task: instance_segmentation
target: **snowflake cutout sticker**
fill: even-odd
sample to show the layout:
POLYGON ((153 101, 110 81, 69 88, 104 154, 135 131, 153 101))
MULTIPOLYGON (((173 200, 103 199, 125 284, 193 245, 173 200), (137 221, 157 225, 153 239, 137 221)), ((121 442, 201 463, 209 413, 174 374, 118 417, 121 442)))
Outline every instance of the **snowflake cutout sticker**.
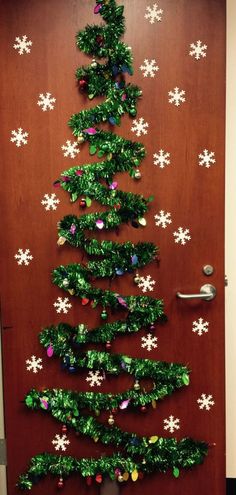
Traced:
POLYGON ((166 213, 165 211, 161 210, 159 213, 154 216, 156 226, 160 226, 165 229, 167 226, 167 225, 172 223, 171 216, 172 215, 168 212, 166 213))
POLYGON ((161 149, 158 153, 154 153, 153 155, 154 161, 154 165, 158 165, 160 168, 164 168, 165 166, 170 164, 170 153, 165 151, 161 149))
POLYGON ((43 368, 44 367, 40 364, 42 361, 42 359, 40 358, 36 358, 36 356, 34 355, 32 355, 31 358, 26 360, 26 364, 29 365, 25 368, 29 371, 32 371, 34 373, 39 373, 37 372, 43 368))
POLYGON ((65 152, 63 153, 64 157, 69 157, 73 159, 76 157, 76 156, 80 151, 78 147, 78 143, 76 141, 72 143, 70 140, 67 140, 65 145, 61 146, 61 149, 65 152))
POLYGON ((18 266, 19 265, 23 265, 23 264, 27 266, 31 263, 30 262, 33 258, 33 256, 31 254, 29 249, 25 249, 25 251, 24 252, 22 248, 18 249, 18 253, 14 255, 14 257, 17 261, 18 266))
POLYGON ((201 166, 205 166, 206 168, 210 168, 212 164, 213 164, 216 162, 215 157, 215 153, 206 149, 204 149, 203 152, 198 155, 199 159, 199 165, 201 166))
POLYGON ((42 92, 39 96, 39 99, 37 103, 38 106, 41 107, 42 111, 53 110, 54 108, 53 102, 54 103, 56 102, 56 98, 52 97, 51 94, 52 93, 47 92, 46 94, 42 94, 42 92))
POLYGON ((139 277, 138 287, 142 289, 142 292, 153 291, 154 287, 153 286, 157 283, 153 280, 152 280, 150 275, 149 274, 146 278, 144 277, 139 277))
POLYGON ((102 382, 105 378, 104 377, 100 372, 99 370, 94 371, 96 372, 90 371, 89 372, 87 378, 86 376, 86 381, 89 382, 90 387, 94 387, 95 385, 100 386, 101 386, 102 382))
POLYGON ((133 126, 131 129, 132 132, 137 133, 135 134, 139 137, 142 134, 146 135, 148 131, 147 130, 148 126, 149 128, 149 124, 146 122, 144 122, 144 118, 142 117, 138 119, 140 120, 133 120, 133 126))
POLYGON ((204 335, 203 334, 208 332, 209 322, 203 320, 203 318, 199 318, 198 320, 193 322, 193 324, 192 331, 200 336, 204 335))
POLYGON ((150 333, 145 337, 145 336, 141 338, 141 340, 143 343, 141 345, 142 348, 146 348, 149 352, 153 350, 151 349, 157 348, 157 343, 156 343, 158 339, 150 333))
POLYGON ((56 210, 57 208, 57 206, 60 202, 61 201, 57 198, 55 193, 50 194, 52 195, 46 194, 44 195, 44 199, 42 199, 41 203, 45 208, 46 211, 52 210, 56 210))
POLYGON ((22 145, 26 145, 28 142, 27 138, 29 134, 25 130, 24 133, 22 128, 18 128, 17 130, 12 130, 11 132, 12 136, 10 139, 11 142, 16 143, 14 144, 18 147, 21 147, 22 145))
POLYGON ((197 402, 199 405, 199 409, 206 409, 208 412, 211 408, 215 403, 212 395, 207 395, 203 393, 197 401, 197 402))
POLYGON ((174 416, 170 415, 169 418, 165 419, 164 420, 164 430, 169 430, 170 433, 174 433, 174 431, 180 429, 180 424, 179 426, 180 421, 179 418, 174 418, 174 416))
POLYGON ((185 245, 187 241, 191 240, 191 236, 189 234, 189 229, 184 229, 183 227, 179 227, 178 230, 173 233, 173 234, 175 238, 175 243, 180 243, 181 245, 185 245))
POLYGON ((27 40, 28 37, 25 35, 21 37, 23 38, 17 37, 15 38, 15 42, 17 42, 13 45, 14 49, 18 50, 18 53, 21 55, 25 53, 30 53, 31 50, 32 42, 31 40, 27 40))
POLYGON ((197 60, 199 60, 202 56, 202 58, 206 57, 206 55, 207 45, 202 43, 203 42, 199 40, 195 43, 191 43, 190 46, 190 50, 189 55, 193 57, 197 60))
POLYGON ((149 77, 154 78, 159 69, 158 65, 156 64, 156 60, 154 59, 151 60, 145 59, 143 65, 140 66, 140 70, 143 72, 143 76, 146 77, 151 76, 149 77))
POLYGON ((67 297, 63 299, 60 297, 58 297, 56 301, 53 305, 56 309, 56 312, 59 313, 64 312, 62 313, 67 314, 69 310, 72 306, 67 297))
POLYGON ((162 19, 163 10, 162 9, 158 9, 158 4, 156 3, 151 7, 152 6, 147 6, 146 11, 145 18, 148 19, 151 24, 154 24, 156 20, 160 22, 162 19))
POLYGON ((172 90, 168 92, 169 97, 169 101, 172 105, 172 102, 176 107, 180 106, 180 104, 185 102, 186 101, 185 96, 185 91, 183 90, 181 90, 177 87, 175 87, 174 90, 172 90))
POLYGON ((65 451, 66 451, 67 447, 70 443, 66 435, 59 436, 61 435, 56 434, 54 440, 53 438, 52 443, 54 446, 56 451, 60 450, 65 451))

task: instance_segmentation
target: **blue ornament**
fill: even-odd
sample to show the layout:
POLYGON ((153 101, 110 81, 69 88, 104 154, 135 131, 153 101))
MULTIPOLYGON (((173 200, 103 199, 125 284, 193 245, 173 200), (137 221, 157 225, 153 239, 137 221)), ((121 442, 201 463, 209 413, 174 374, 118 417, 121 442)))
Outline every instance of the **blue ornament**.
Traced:
POLYGON ((110 118, 108 119, 110 124, 115 125, 116 125, 116 121, 114 117, 110 116, 112 117, 108 117, 110 118))
POLYGON ((116 274, 119 275, 123 275, 124 274, 124 270, 119 268, 115 268, 116 274))

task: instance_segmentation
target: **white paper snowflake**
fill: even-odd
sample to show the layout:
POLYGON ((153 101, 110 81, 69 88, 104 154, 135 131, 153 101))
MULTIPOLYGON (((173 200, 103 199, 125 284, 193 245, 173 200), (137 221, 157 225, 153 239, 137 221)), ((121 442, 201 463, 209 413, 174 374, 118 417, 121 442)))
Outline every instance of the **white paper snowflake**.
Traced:
POLYGON ((56 312, 59 313, 64 312, 62 313, 67 314, 69 310, 72 306, 67 297, 63 299, 60 297, 58 297, 56 303, 55 301, 53 305, 56 309, 56 312))
POLYGON ((149 333, 145 338, 145 336, 141 338, 141 341, 144 342, 140 345, 144 348, 147 348, 147 351, 152 351, 153 348, 157 348, 157 342, 158 338, 149 333))
POLYGON ((60 450, 61 449, 62 451, 66 451, 67 447, 70 443, 70 442, 65 434, 61 436, 57 434, 56 433, 54 440, 53 438, 52 443, 54 446, 56 451, 60 450))
POLYGON ((164 419, 164 429, 170 431, 170 433, 172 433, 176 430, 180 429, 180 424, 179 426, 180 421, 179 418, 174 418, 174 416, 170 415, 168 419, 164 419))
POLYGON ((22 248, 18 249, 18 253, 14 255, 14 257, 17 261, 18 265, 24 265, 28 266, 30 262, 33 258, 33 257, 31 254, 29 249, 25 249, 25 251, 24 252, 22 248))
POLYGON ((17 130, 12 130, 11 132, 12 136, 10 139, 11 142, 15 143, 17 147, 21 147, 22 145, 26 145, 28 142, 27 138, 29 134, 25 130, 24 133, 22 128, 18 128, 17 130))
POLYGON ((53 102, 54 104, 56 102, 56 98, 51 96, 51 93, 47 92, 46 94, 42 94, 42 92, 39 96, 39 99, 37 103, 37 105, 44 111, 51 110, 55 109, 54 108, 53 102))
POLYGON ((137 133, 135 134, 139 137, 142 134, 146 135, 148 131, 147 130, 148 126, 149 128, 149 124, 146 122, 144 122, 144 118, 139 118, 139 120, 133 120, 133 126, 131 129, 132 132, 137 133))
POLYGON ((152 7, 151 6, 147 6, 146 8, 147 12, 145 15, 145 18, 148 19, 151 24, 154 24, 156 20, 157 21, 161 21, 162 19, 163 10, 162 9, 158 9, 158 4, 154 3, 152 7))
POLYGON ((60 148, 64 151, 63 155, 66 157, 70 156, 69 157, 74 159, 76 156, 80 151, 78 147, 78 143, 76 141, 72 143, 70 140, 67 140, 66 143, 66 145, 64 145, 60 148))
POLYGON ((27 368, 28 371, 32 371, 34 373, 39 373, 37 372, 43 368, 44 367, 40 364, 42 361, 42 359, 40 358, 36 358, 36 356, 34 355, 32 355, 31 358, 26 360, 27 368))
POLYGON ((150 76, 150 77, 154 78, 159 69, 155 59, 150 60, 146 59, 145 58, 143 65, 140 66, 140 70, 143 72, 143 76, 146 77, 150 76))
POLYGON ((154 153, 153 155, 154 161, 154 165, 158 165, 160 168, 164 168, 165 166, 170 164, 170 153, 165 151, 161 149, 158 153, 154 153))
POLYGON ((192 238, 190 237, 192 236, 188 235, 190 231, 188 230, 190 229, 184 229, 183 227, 179 227, 178 230, 173 233, 173 234, 175 238, 175 243, 180 243, 183 245, 185 245, 187 241, 188 241, 192 238))
POLYGON ((153 280, 152 280, 150 275, 149 275, 145 277, 139 277, 138 287, 141 288, 142 288, 142 292, 153 291, 154 287, 153 286, 157 283, 153 280))
POLYGON ((165 229, 167 226, 167 225, 172 223, 171 216, 172 215, 168 212, 164 212, 166 211, 161 210, 158 215, 157 213, 154 217, 156 221, 155 224, 158 226, 160 226, 165 229))
POLYGON ((17 42, 13 45, 14 49, 18 50, 18 52, 21 56, 24 53, 30 53, 32 44, 32 42, 31 40, 27 40, 28 37, 25 35, 21 37, 23 38, 17 37, 15 38, 15 42, 17 42))
POLYGON ((57 206, 60 202, 61 201, 57 198, 55 193, 50 194, 52 195, 46 194, 44 195, 44 199, 42 199, 41 203, 45 208, 46 211, 52 210, 56 210, 57 208, 57 206))
POLYGON ((193 57, 195 57, 196 60, 198 60, 202 57, 206 57, 206 55, 207 45, 202 43, 203 42, 199 40, 195 43, 191 43, 190 46, 190 50, 189 55, 193 57))
POLYGON ((87 378, 86 376, 86 381, 89 382, 90 387, 94 387, 95 385, 100 386, 101 386, 102 382, 105 378, 104 377, 100 372, 99 370, 95 371, 89 371, 87 378))
POLYGON ((198 404, 200 409, 206 409, 208 412, 211 408, 215 403, 212 395, 207 395, 203 393, 197 401, 198 404))
POLYGON ((203 152, 198 155, 199 157, 199 165, 201 166, 205 166, 206 168, 210 168, 210 166, 216 162, 215 157, 215 153, 206 149, 204 149, 203 152))
POLYGON ((175 106, 180 106, 180 104, 186 101, 185 96, 185 91, 183 90, 181 90, 177 87, 175 87, 174 90, 169 91, 168 94, 170 98, 169 97, 169 101, 172 105, 173 102, 175 106))
POLYGON ((203 320, 203 318, 199 318, 198 320, 193 322, 193 324, 192 331, 200 336, 208 332, 209 322, 203 320))

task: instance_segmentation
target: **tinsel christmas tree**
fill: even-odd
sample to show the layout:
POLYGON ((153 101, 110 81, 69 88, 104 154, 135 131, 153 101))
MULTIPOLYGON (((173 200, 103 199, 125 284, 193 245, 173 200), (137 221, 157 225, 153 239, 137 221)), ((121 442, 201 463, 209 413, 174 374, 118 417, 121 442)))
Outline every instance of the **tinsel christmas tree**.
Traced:
POLYGON ((40 341, 47 350, 48 357, 57 356, 62 360, 63 367, 71 373, 76 373, 82 368, 114 375, 128 373, 134 377, 134 387, 121 394, 85 392, 75 392, 59 389, 38 391, 32 389, 25 398, 25 405, 33 410, 43 410, 63 424, 66 432, 68 427, 95 440, 115 447, 114 454, 107 457, 80 459, 48 453, 37 455, 32 459, 27 473, 20 476, 18 486, 22 489, 31 489, 34 484, 49 473, 58 477, 58 488, 62 488, 65 480, 70 474, 77 473, 84 477, 89 486, 93 478, 99 483, 108 478, 114 482, 135 481, 140 477, 155 472, 165 472, 171 468, 175 477, 179 476, 180 468, 190 468, 202 462, 209 447, 204 443, 186 437, 178 442, 175 438, 143 437, 123 431, 114 424, 114 415, 128 409, 145 412, 149 404, 156 408, 156 402, 181 387, 189 384, 189 370, 185 365, 133 358, 127 355, 113 355, 110 351, 112 341, 118 335, 136 332, 144 328, 153 333, 156 324, 165 320, 162 300, 143 296, 123 296, 113 291, 93 287, 93 280, 102 278, 114 279, 128 273, 134 273, 134 283, 140 283, 137 270, 154 260, 157 256, 157 247, 151 243, 114 242, 109 240, 99 241, 88 235, 88 231, 116 230, 122 223, 128 223, 136 228, 146 226, 145 215, 152 197, 146 199, 141 195, 123 192, 117 189, 115 174, 119 172, 127 172, 137 181, 141 176, 139 167, 146 153, 143 144, 125 139, 111 132, 99 129, 99 124, 107 122, 113 126, 120 124, 122 115, 127 113, 133 118, 136 114, 136 104, 142 92, 137 86, 125 83, 125 73, 133 75, 131 49, 120 40, 125 30, 123 6, 117 6, 116 0, 97 0, 93 12, 102 16, 106 24, 86 27, 77 37, 77 44, 82 51, 95 57, 89 66, 79 68, 76 73, 80 91, 88 95, 91 100, 97 96, 105 96, 104 102, 95 107, 72 116, 69 123, 80 144, 88 142, 90 155, 97 155, 102 161, 71 168, 63 173, 56 183, 69 193, 73 202, 78 200, 81 209, 89 207, 93 199, 105 207, 102 212, 86 214, 79 216, 69 215, 60 220, 58 245, 62 245, 66 242, 85 251, 89 258, 87 265, 75 264, 59 267, 53 271, 53 280, 55 284, 72 295, 81 298, 84 305, 91 303, 93 307, 100 307, 102 321, 108 319, 108 311, 123 311, 124 318, 111 323, 107 322, 92 330, 81 323, 74 327, 64 323, 44 329, 40 335, 40 341), (84 345, 105 343, 106 351, 83 350, 84 345), (151 380, 154 385, 148 393, 141 388, 140 382, 143 378, 151 380), (104 425, 97 417, 101 411, 109 411, 108 425, 104 425))

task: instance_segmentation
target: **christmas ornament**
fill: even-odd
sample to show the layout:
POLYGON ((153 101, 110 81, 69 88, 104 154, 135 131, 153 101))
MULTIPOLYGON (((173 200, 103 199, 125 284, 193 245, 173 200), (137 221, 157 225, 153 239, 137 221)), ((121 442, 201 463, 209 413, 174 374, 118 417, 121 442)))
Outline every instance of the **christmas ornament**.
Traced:
POLYGON ((140 391, 140 384, 138 380, 135 380, 134 386, 134 390, 138 391, 139 389, 140 391))
POLYGON ((81 198, 81 201, 80 199, 79 204, 80 208, 85 208, 87 206, 86 201, 86 199, 85 198, 81 198))
MULTIPOLYGON (((85 140, 83 134, 79 134, 77 138, 78 143, 80 144, 84 143, 85 140)), ((77 175, 81 175, 79 174, 77 173, 77 175)), ((82 171, 77 171, 80 172, 82 171)))
POLYGON ((82 79, 78 81, 79 88, 80 92, 83 92, 87 90, 88 83, 87 82, 85 79, 82 79))
POLYGON ((107 319, 108 315, 105 309, 103 309, 100 316, 101 316, 102 319, 105 320, 107 319))
POLYGON ((98 64, 97 63, 95 59, 93 59, 91 63, 91 67, 94 69, 96 69, 98 64))
POLYGON ((68 426, 64 425, 62 427, 62 433, 65 434, 67 433, 67 427, 68 426))
POLYGON ((138 284, 140 282, 140 278, 139 274, 137 274, 135 275, 133 280, 135 284, 138 284))
POLYGON ((134 178, 137 180, 141 179, 141 173, 139 169, 136 169, 134 174, 134 178))
POLYGON ((108 341, 106 343, 106 350, 110 350, 111 348, 111 343, 112 342, 108 341))
POLYGON ((60 478, 57 484, 57 488, 60 489, 62 489, 64 487, 64 483, 63 478, 60 478))
POLYGON ((142 405, 140 409, 140 410, 142 413, 146 413, 147 411, 147 407, 144 405, 142 405))
POLYGON ((113 415, 111 414, 108 419, 108 424, 112 426, 113 424, 114 426, 115 421, 113 415))

